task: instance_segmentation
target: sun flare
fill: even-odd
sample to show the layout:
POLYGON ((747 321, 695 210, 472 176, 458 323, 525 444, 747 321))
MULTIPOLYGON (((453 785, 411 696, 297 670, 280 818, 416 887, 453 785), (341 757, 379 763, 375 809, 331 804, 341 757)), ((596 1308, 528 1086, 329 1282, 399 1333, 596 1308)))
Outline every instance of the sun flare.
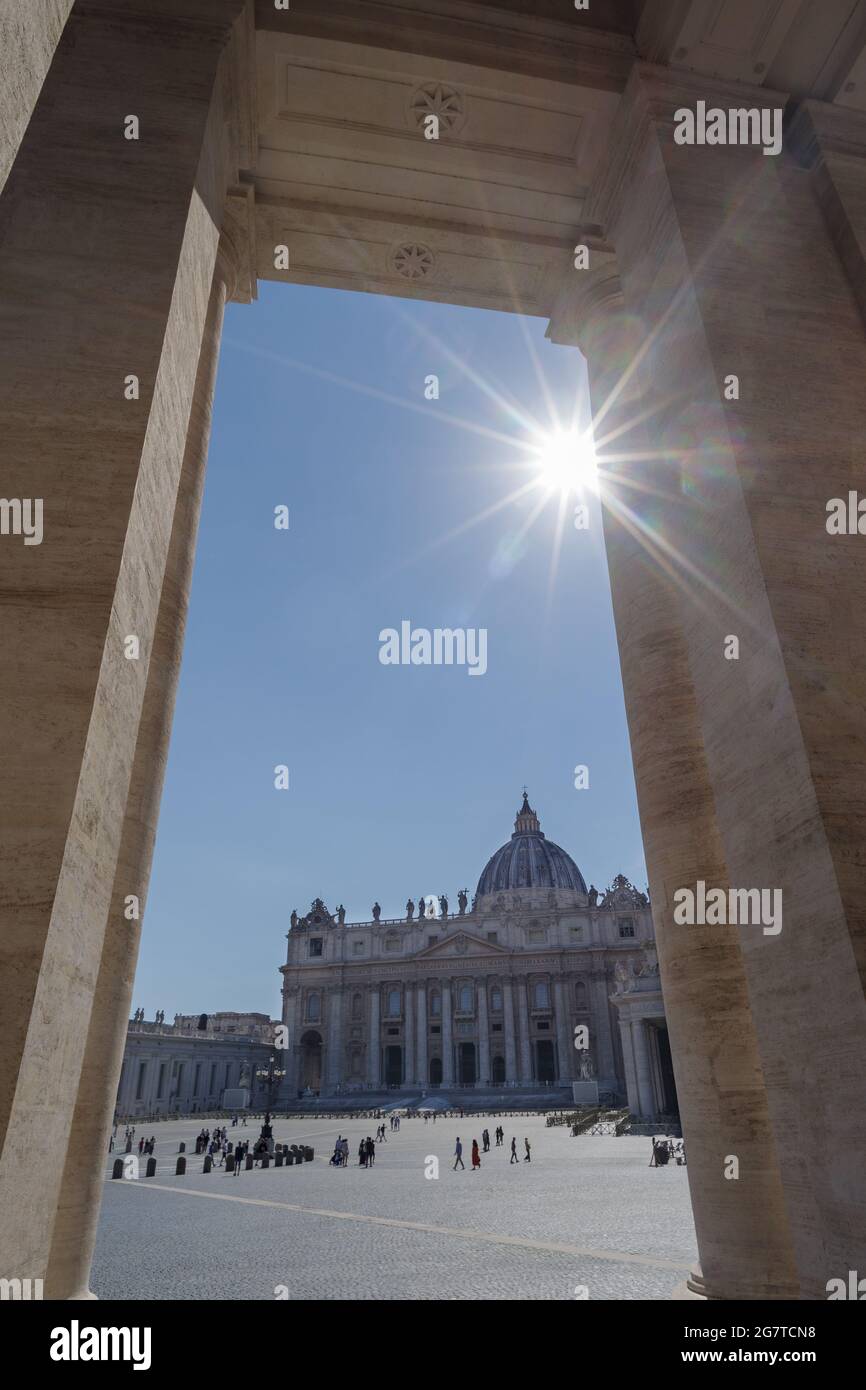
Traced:
POLYGON ((539 483, 551 492, 567 493, 589 489, 597 492, 597 467, 592 434, 590 430, 553 431, 532 446, 533 461, 538 469, 539 483))

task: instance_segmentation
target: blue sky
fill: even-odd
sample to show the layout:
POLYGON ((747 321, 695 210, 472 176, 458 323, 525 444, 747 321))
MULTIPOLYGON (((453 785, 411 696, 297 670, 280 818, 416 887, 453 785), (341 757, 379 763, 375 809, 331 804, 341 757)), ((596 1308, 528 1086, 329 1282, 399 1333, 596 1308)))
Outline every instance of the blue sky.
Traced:
POLYGON ((587 421, 584 364, 578 352, 545 342, 543 320, 338 291, 262 283, 256 305, 227 307, 191 610, 134 999, 148 1014, 255 1009, 278 1016, 280 976, 291 909, 306 911, 315 896, 346 905, 348 920, 367 919, 376 899, 384 917, 402 915, 407 896, 473 890, 488 858, 510 835, 525 782, 544 831, 573 855, 587 880, 602 889, 621 870, 643 889, 646 881, 597 499, 588 492, 589 529, 575 530, 572 513, 580 499, 538 489, 531 430, 587 421), (486 628, 488 670, 472 677, 465 666, 383 666, 378 633, 406 619, 418 628, 486 628), (590 789, 574 789, 575 765, 589 766, 590 789), (289 507, 289 530, 274 529, 274 508, 289 507), (289 790, 273 787, 278 763, 289 767, 289 790), (439 400, 425 400, 425 378, 439 376, 439 400))

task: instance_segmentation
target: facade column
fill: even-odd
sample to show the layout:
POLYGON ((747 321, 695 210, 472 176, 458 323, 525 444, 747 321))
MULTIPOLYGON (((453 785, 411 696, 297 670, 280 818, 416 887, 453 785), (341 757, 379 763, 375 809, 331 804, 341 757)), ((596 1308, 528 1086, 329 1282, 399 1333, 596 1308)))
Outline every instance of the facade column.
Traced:
POLYGON ((327 992, 327 1007, 329 1011, 328 1056, 327 1072, 328 1090, 333 1093, 337 1090, 344 1074, 343 1050, 344 1022, 343 1014, 346 1003, 346 996, 342 987, 336 987, 327 992))
POLYGON ((506 1083, 513 1085, 517 1080, 516 1024, 515 1019, 512 977, 503 979, 503 1001, 506 1083))
POLYGON ((590 983, 592 998, 592 1020, 590 1032, 590 1047, 595 1056, 598 1084, 601 1090, 618 1091, 618 1084, 613 1044, 609 997, 609 984, 603 969, 592 973, 590 983))
POLYGON ((640 1112, 640 1101, 631 1028, 631 1020, 625 1012, 620 1011, 619 1020, 620 1035, 623 1058, 628 1108, 631 1115, 638 1116, 640 1112))
POLYGON ((379 1089, 381 1084, 381 1047, 380 1024, 380 987, 377 983, 371 987, 370 996, 370 1027, 368 1045, 368 1059, 367 1076, 368 1082, 373 1089, 379 1089))
POLYGON ((557 1038, 559 1058, 558 1075, 560 1085, 570 1085, 574 1076, 573 1067, 574 1046, 569 1003, 568 984, 561 976, 554 979, 554 992, 557 1038))
POLYGON ((296 1100, 298 1085, 298 1056, 297 1011, 299 992, 297 988, 288 988, 284 994, 282 1020, 286 1030, 286 1042, 281 1054, 280 1060, 286 1071, 282 1088, 284 1102, 296 1100))
POLYGON ((134 18, 75 12, 68 21, 0 202, 0 303, 16 307, 0 336, 0 404, 4 413, 8 494, 45 498, 45 550, 5 551, 4 593, 17 595, 3 616, 9 642, 20 652, 16 690, 0 688, 7 803, 16 834, 4 837, 2 871, 11 904, 3 930, 4 995, 0 1055, 0 1126, 6 1138, 0 1170, 1 1247, 11 1268, 34 1270, 52 1299, 85 1297, 101 1189, 101 1173, 122 1056, 152 842, 147 816, 156 815, 176 669, 167 672, 166 630, 184 601, 182 559, 190 525, 186 493, 194 467, 198 410, 210 411, 205 385, 212 337, 218 342, 221 304, 211 291, 223 205, 231 172, 219 64, 239 0, 217 0, 196 40, 181 13, 142 27, 134 18), (110 150, 115 188, 108 194, 103 173, 120 97, 151 113, 147 136, 110 150), (50 806, 32 795, 33 785, 47 785, 45 727, 58 739, 50 806), (53 1017, 65 1047, 49 1055, 31 1018, 53 1017), (52 1161, 69 1131, 79 1139, 60 1166, 52 1161), (75 593, 74 605, 46 603, 47 593, 75 593), (127 635, 139 638, 139 659, 125 657, 127 635), (138 383, 138 399, 126 399, 123 385, 130 374, 138 383), (48 378, 65 382, 61 396, 45 397, 48 378))
POLYGON ((478 1034, 479 1060, 478 1075, 476 1084, 482 1087, 489 1086, 491 1081, 490 1064, 489 1029, 487 985, 487 977, 482 977, 477 983, 478 1034))
POLYGON ((650 1073, 648 1049, 648 1041, 645 1034, 645 1025, 643 1019, 638 1018, 631 1020, 631 1028, 640 1113, 643 1118, 652 1118, 656 1113, 650 1073))
POLYGON ((415 1010, 413 986, 411 982, 405 982, 404 987, 404 1042, 405 1046, 404 1061, 404 1085, 410 1087, 414 1086, 416 1081, 415 1058, 415 1039, 414 1034, 415 1010))
POLYGON ((426 981, 422 980, 417 983, 417 1078, 422 1090, 426 1090, 429 1084, 428 1065, 427 993, 426 981))
MULTIPOLYGON (((862 659, 851 616, 863 607, 861 537, 828 532, 828 502, 858 483, 849 466, 866 432, 866 336, 860 312, 863 254, 844 202, 846 187, 863 223, 864 116, 834 112, 834 153, 817 173, 800 167, 787 148, 773 159, 752 145, 730 146, 717 161, 706 147, 674 145, 671 117, 683 105, 783 107, 780 94, 637 66, 623 95, 611 154, 586 214, 604 227, 616 247, 626 309, 643 320, 646 374, 664 407, 660 439, 675 472, 676 502, 660 501, 659 527, 679 581, 677 633, 688 665, 694 729, 700 742, 722 859, 720 884, 763 891, 785 908, 772 935, 761 921, 685 928, 710 963, 714 951, 739 945, 742 982, 772 1136, 777 1201, 767 1204, 763 1118, 759 1129, 746 1127, 739 1092, 726 1152, 742 1154, 740 1135, 749 1144, 749 1184, 719 1203, 718 1237, 727 1245, 738 1228, 755 1244, 762 1223, 760 1295, 769 1297, 794 1268, 799 1297, 825 1297, 827 1281, 862 1258, 856 1233, 866 1198, 866 1171, 839 1175, 838 1155, 866 1149, 866 1111, 848 1101, 866 1070, 866 1022, 861 941, 866 882, 864 859, 866 743, 862 736, 862 659), (793 336, 774 310, 798 286, 793 336), (766 1259, 766 1248, 788 1250, 785 1276, 766 1259), (791 1126, 792 1109, 823 1121, 791 1126), (737 659, 725 659, 732 633, 740 643, 737 659), (734 1205, 741 1214, 728 1224, 720 1210, 734 1205)), ((694 881, 690 873, 661 885, 661 904, 694 881)), ((671 1025, 679 1080, 683 1071, 680 1033, 671 1025)), ((720 1037, 704 1016, 702 1051, 720 1037)), ((706 984, 719 996, 719 976, 706 984)))
POLYGON ((522 1084, 531 1084, 533 1079, 527 999, 527 982, 525 978, 518 976, 514 981, 517 998, 517 1008, 519 1032, 519 1079, 522 1084))
POLYGON ((453 1048, 452 996, 450 980, 444 980, 441 987, 442 1037, 443 1086, 453 1085, 454 1081, 453 1048))

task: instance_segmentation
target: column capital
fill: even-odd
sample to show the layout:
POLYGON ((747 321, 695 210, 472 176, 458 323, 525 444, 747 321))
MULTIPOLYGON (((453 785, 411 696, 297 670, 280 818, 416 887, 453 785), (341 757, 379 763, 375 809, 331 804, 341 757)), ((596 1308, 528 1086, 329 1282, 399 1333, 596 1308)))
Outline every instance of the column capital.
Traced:
POLYGON ((236 184, 229 189, 225 201, 221 233, 217 251, 216 274, 222 278, 226 286, 226 299, 247 304, 257 298, 255 198, 254 187, 250 184, 236 184))
POLYGON ((573 268, 564 282, 554 303, 546 335, 555 344, 579 347, 585 356, 589 356, 588 341, 599 316, 606 318, 609 312, 623 309, 622 287, 619 279, 614 248, 596 233, 578 234, 581 243, 588 248, 589 264, 586 269, 573 268))

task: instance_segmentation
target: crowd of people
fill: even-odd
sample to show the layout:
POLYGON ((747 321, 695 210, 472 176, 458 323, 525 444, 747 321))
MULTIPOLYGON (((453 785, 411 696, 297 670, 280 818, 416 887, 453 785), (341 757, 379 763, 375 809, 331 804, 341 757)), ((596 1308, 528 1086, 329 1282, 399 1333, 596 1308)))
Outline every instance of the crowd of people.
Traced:
POLYGON ((652 1155, 649 1166, 663 1167, 673 1160, 678 1166, 686 1166, 685 1150, 683 1141, 678 1142, 672 1139, 665 1139, 652 1137, 652 1155))

